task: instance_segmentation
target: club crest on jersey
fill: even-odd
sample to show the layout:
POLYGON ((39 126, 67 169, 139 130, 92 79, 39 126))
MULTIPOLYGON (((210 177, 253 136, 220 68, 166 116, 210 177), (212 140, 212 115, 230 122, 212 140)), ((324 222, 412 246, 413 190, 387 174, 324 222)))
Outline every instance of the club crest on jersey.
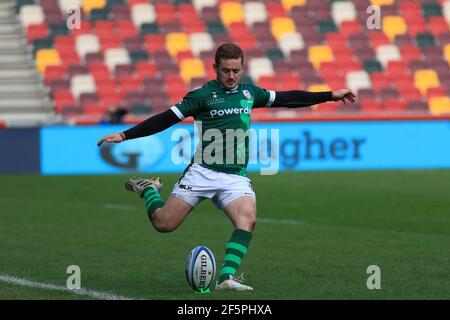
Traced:
POLYGON ((244 96, 248 99, 246 100, 250 100, 251 99, 251 95, 249 91, 247 90, 243 90, 243 92, 244 96))

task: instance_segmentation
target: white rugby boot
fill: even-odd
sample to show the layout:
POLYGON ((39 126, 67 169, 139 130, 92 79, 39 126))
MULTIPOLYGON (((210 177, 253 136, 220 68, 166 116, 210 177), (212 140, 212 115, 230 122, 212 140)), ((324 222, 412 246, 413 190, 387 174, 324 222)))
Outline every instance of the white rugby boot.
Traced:
POLYGON ((163 184, 160 178, 159 177, 153 178, 148 179, 140 177, 131 177, 125 184, 125 188, 129 191, 136 192, 142 198, 145 190, 149 188, 153 188, 154 189, 159 193, 162 188, 163 184))
POLYGON ((253 291, 253 287, 248 286, 241 283, 244 282, 243 273, 237 278, 235 277, 230 275, 228 279, 220 283, 220 285, 217 281, 216 284, 215 291, 224 291, 228 290, 239 291, 253 291))

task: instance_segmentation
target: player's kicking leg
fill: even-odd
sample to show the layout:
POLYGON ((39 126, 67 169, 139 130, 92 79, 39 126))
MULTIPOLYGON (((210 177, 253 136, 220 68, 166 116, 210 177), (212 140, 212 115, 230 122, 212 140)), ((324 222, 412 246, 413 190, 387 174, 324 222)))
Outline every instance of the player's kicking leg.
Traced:
POLYGON ((241 277, 236 277, 236 272, 247 252, 251 240, 252 234, 256 220, 256 199, 253 197, 244 196, 234 200, 223 209, 225 211, 234 225, 235 229, 226 247, 224 262, 220 273, 218 282, 215 289, 217 291, 229 290, 240 291, 250 291, 254 289, 247 285, 242 284, 243 280, 244 280, 241 273, 241 277))
POLYGON ((174 196, 170 196, 167 202, 162 199, 159 193, 163 185, 160 178, 153 178, 149 179, 133 177, 126 182, 125 188, 130 191, 136 192, 139 196, 145 200, 148 215, 152 224, 157 231, 162 232, 170 232, 176 229, 181 224, 192 209, 191 205, 183 200, 174 196))

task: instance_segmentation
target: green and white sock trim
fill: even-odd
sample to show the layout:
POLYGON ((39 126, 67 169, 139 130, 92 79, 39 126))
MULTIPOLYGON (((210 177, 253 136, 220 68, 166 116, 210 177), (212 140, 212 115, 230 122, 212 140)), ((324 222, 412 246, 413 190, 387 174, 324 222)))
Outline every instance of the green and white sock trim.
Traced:
POLYGON ((219 283, 220 283, 228 279, 230 275, 234 276, 247 252, 251 239, 252 233, 244 230, 236 229, 233 233, 229 242, 226 247, 224 261, 219 277, 219 283))
POLYGON ((145 201, 146 206, 149 217, 152 221, 152 215, 155 210, 164 206, 165 202, 160 196, 158 192, 155 189, 151 188, 147 188, 143 193, 143 198, 145 201))

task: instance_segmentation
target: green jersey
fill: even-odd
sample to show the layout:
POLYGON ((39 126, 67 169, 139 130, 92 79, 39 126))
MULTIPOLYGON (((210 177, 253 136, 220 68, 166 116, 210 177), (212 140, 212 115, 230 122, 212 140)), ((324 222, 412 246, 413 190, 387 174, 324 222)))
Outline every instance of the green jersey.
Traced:
POLYGON ((246 169, 249 158, 249 141, 250 115, 253 108, 260 107, 269 107, 275 99, 275 92, 266 90, 251 84, 240 84, 233 89, 226 89, 215 80, 207 82, 203 87, 190 92, 177 104, 170 109, 182 120, 190 116, 194 118, 199 133, 200 141, 192 161, 210 169, 222 172, 246 176, 246 169))

